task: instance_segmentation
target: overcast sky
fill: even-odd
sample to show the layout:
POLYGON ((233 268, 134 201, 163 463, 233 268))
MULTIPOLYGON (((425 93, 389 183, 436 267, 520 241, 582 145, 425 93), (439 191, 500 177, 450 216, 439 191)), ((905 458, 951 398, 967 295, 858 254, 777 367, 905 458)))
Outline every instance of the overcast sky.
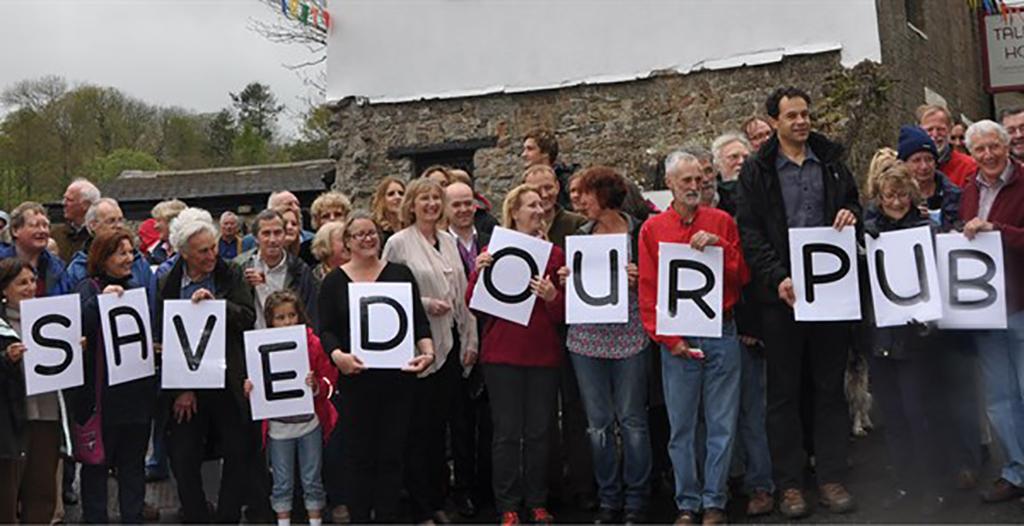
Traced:
POLYGON ((304 84, 302 75, 285 67, 314 57, 304 46, 271 43, 249 28, 253 20, 272 21, 281 16, 258 0, 0 0, 0 90, 20 80, 54 74, 65 77, 72 85, 83 83, 114 87, 144 101, 165 106, 177 106, 201 112, 213 112, 231 104, 229 92, 239 92, 250 80, 268 84, 281 103, 287 104, 289 113, 278 122, 285 135, 294 133, 298 113, 305 109, 304 99, 317 96, 315 91, 304 84))

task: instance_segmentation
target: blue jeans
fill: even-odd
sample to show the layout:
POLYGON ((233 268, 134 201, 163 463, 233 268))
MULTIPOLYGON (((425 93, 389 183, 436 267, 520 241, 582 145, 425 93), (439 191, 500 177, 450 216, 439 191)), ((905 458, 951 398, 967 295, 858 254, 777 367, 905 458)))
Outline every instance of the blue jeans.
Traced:
POLYGON ((992 330, 980 332, 975 336, 985 392, 987 415, 1001 442, 1008 460, 1000 476, 1017 487, 1024 487, 1024 310, 1008 315, 1008 328, 1004 330, 992 330))
POLYGON ((662 373, 665 398, 671 429, 669 452, 675 475, 675 499, 678 510, 697 512, 707 508, 725 509, 727 500, 727 484, 732 449, 739 411, 742 361, 734 322, 723 323, 723 334, 721 338, 686 338, 690 348, 701 348, 705 356, 703 361, 672 356, 667 348, 662 347, 662 373), (701 406, 702 397, 707 434, 702 477, 697 472, 697 438, 698 410, 701 406))
POLYGON ((765 357, 763 348, 754 348, 741 344, 741 356, 742 366, 740 403, 734 456, 740 457, 744 479, 744 488, 749 494, 758 491, 774 492, 774 485, 772 477, 772 466, 766 430, 766 412, 765 357))
POLYGON ((648 355, 644 351, 625 359, 593 358, 569 352, 574 367, 588 424, 587 432, 591 443, 595 478, 597 483, 601 507, 616 510, 641 511, 647 508, 651 467, 651 447, 646 408, 647 395, 648 355), (622 440, 624 466, 620 477, 619 453, 615 437, 615 423, 618 422, 622 440))
POLYGON ((268 448, 273 478, 271 497, 271 506, 276 513, 290 512, 292 508, 294 476, 297 456, 306 511, 321 510, 325 507, 326 496, 321 477, 322 441, 322 431, 319 426, 312 431, 300 437, 291 439, 278 439, 268 438, 268 448))

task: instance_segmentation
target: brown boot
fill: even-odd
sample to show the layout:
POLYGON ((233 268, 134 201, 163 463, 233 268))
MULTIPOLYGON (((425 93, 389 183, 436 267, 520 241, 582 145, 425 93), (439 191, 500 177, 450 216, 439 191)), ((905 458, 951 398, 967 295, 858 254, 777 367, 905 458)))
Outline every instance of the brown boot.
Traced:
POLYGON ((1014 485, 1003 478, 998 478, 993 484, 989 490, 982 493, 982 500, 987 503, 992 503, 1001 502, 1018 497, 1024 496, 1024 489, 1014 485))
POLYGON ((750 517, 765 515, 771 513, 774 507, 774 500, 770 492, 762 490, 757 490, 750 496, 745 514, 750 517))
POLYGON ((779 511, 788 519, 797 519, 807 516, 809 512, 807 504, 803 496, 802 491, 796 488, 791 488, 783 491, 782 497, 779 504, 779 511))
POLYGON ((827 483, 820 486, 819 491, 819 503, 833 513, 841 514, 853 511, 855 507, 855 502, 853 497, 845 488, 841 483, 827 483))
POLYGON ((702 521, 702 525, 715 525, 724 524, 728 522, 726 514, 724 510, 716 508, 706 508, 703 514, 702 521))

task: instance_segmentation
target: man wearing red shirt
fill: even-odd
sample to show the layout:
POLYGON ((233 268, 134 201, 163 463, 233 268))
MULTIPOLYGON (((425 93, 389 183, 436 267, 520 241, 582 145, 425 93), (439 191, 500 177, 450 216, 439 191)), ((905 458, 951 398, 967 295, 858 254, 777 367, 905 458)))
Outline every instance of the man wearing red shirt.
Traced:
POLYGON ((664 212, 648 220, 641 229, 639 241, 639 291, 641 318, 649 336, 661 345, 662 373, 664 393, 671 429, 669 449, 676 481, 675 501, 679 512, 676 524, 695 523, 699 514, 703 511, 705 523, 724 523, 731 450, 735 434, 739 405, 741 370, 741 353, 732 311, 739 299, 743 285, 749 281, 749 271, 742 256, 737 225, 725 211, 699 205, 702 176, 700 161, 690 153, 674 152, 666 160, 666 183, 674 195, 672 205, 664 212), (658 335, 656 329, 656 304, 658 287, 659 242, 683 243, 700 252, 707 246, 719 246, 724 250, 723 317, 722 338, 687 338, 658 335), (703 476, 697 476, 696 428, 702 399, 707 430, 703 476))
POLYGON ((916 111, 920 127, 925 130, 935 143, 939 153, 938 162, 938 170, 948 177, 958 187, 963 188, 968 178, 977 172, 978 166, 973 158, 958 151, 950 146, 949 135, 953 125, 952 118, 947 108, 936 105, 921 105, 916 111))

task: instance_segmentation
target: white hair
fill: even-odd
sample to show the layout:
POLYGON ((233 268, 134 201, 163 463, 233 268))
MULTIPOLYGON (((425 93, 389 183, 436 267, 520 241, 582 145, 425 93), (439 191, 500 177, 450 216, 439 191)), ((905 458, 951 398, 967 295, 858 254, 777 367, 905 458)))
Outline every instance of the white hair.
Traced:
POLYGON ((697 156, 685 150, 675 150, 667 155, 664 165, 666 176, 672 172, 679 163, 688 163, 699 164, 699 160, 697 156))
POLYGON ((218 231, 209 212, 202 208, 189 207, 181 211, 170 223, 169 236, 169 241, 176 252, 183 252, 192 237, 201 232, 209 232, 213 237, 218 237, 218 231))
POLYGON ((973 150, 975 138, 980 135, 994 133, 1003 145, 1008 145, 1010 142, 1010 136, 1003 126, 991 120, 985 119, 976 122, 966 129, 964 137, 968 150, 973 150))
POLYGON ((279 196, 286 193, 292 195, 290 196, 295 197, 293 193, 288 190, 283 190, 279 191, 273 191, 268 197, 267 204, 266 208, 273 208, 277 205, 274 204, 275 199, 279 196))
POLYGON ((101 198, 92 203, 85 214, 85 225, 91 230, 91 225, 96 219, 99 207, 105 204, 120 209, 119 204, 115 199, 107 197, 108 198, 101 198))
POLYGON ((221 222, 227 219, 232 217, 237 219, 237 215, 233 212, 229 210, 222 213, 219 219, 221 222))
POLYGON ((752 148, 746 137, 737 132, 727 132, 717 137, 713 142, 711 147, 713 158, 713 164, 721 171, 720 165, 723 160, 721 157, 722 151, 725 147, 735 142, 741 143, 749 152, 752 148))
POLYGON ((83 201, 92 205, 101 199, 101 192, 94 184, 87 179, 83 178, 76 178, 69 184, 69 188, 77 188, 79 194, 83 201))

